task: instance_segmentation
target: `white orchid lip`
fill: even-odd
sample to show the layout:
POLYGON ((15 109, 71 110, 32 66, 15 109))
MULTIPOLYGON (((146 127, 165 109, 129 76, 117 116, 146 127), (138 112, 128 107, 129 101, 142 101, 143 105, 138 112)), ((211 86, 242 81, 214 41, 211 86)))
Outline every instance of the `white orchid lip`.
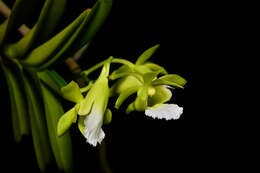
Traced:
POLYGON ((180 118, 180 116, 183 112, 183 108, 178 106, 177 104, 161 104, 154 107, 149 108, 145 110, 145 115, 146 115, 155 119, 155 118, 162 119, 170 120, 173 119, 175 120, 180 118))
POLYGON ((87 115, 84 121, 85 128, 84 131, 85 138, 86 138, 88 143, 94 146, 98 145, 96 144, 99 143, 100 145, 105 136, 105 134, 101 127, 102 127, 103 121, 103 114, 100 112, 93 110, 92 111, 88 116, 87 115))

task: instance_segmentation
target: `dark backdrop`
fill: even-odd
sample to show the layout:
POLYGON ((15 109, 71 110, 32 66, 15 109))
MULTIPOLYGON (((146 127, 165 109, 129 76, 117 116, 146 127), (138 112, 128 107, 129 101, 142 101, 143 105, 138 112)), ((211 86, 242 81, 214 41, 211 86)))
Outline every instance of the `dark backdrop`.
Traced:
MULTIPOLYGON (((174 90, 172 102, 184 107, 184 112, 180 119, 176 121, 155 120, 146 116, 142 113, 135 112, 125 116, 123 109, 118 111, 114 110, 112 123, 104 127, 108 153, 108 160, 115 173, 130 172, 159 172, 173 172, 179 168, 184 169, 191 168, 195 170, 205 170, 207 165, 213 164, 213 158, 216 148, 212 145, 210 128, 213 124, 210 118, 215 118, 209 110, 212 104, 212 91, 209 81, 211 77, 212 67, 217 61, 218 54, 217 50, 223 48, 217 42, 222 39, 220 22, 223 17, 220 12, 226 9, 219 4, 205 2, 183 1, 118 0, 114 0, 114 4, 110 15, 102 28, 93 40, 84 57, 80 60, 80 64, 83 68, 87 68, 111 55, 134 61, 143 51, 152 46, 159 43, 160 47, 151 60, 163 66, 171 73, 175 73, 184 77, 188 82, 185 90, 174 90)), ((12 138, 8 97, 5 93, 1 99, 6 101, 1 105, 1 116, 4 122, 1 127, 3 147, 0 148, 4 154, 0 157, 5 158, 4 165, 11 171, 20 170, 38 172, 30 138, 26 139, 19 145, 15 144, 12 138)), ((100 172, 97 154, 98 150, 85 143, 85 140, 78 131, 76 126, 72 126, 71 130, 74 144, 74 158, 77 172, 100 172)), ((69 0, 67 11, 60 25, 61 28, 72 20, 83 10, 93 4, 94 0, 86 2, 82 0, 75 1, 69 0)), ((62 64, 58 64, 54 67, 64 74, 68 73, 68 69, 62 64)), ((1 77, 1 90, 7 93, 3 77, 1 77)), ((52 172, 57 169, 53 168, 52 172)))

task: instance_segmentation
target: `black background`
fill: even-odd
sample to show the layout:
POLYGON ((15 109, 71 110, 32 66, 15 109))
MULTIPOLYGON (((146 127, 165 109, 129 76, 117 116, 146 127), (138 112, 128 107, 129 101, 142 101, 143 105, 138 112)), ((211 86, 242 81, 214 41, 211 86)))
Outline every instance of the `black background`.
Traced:
MULTIPOLYGON (((188 82, 185 90, 173 90, 172 102, 184 107, 184 112, 180 119, 176 121, 155 120, 146 116, 142 113, 135 112, 125 116, 123 109, 113 112, 113 120, 111 124, 103 128, 106 134, 106 139, 108 154, 108 161, 115 173, 130 172, 173 172, 179 169, 207 170, 209 166, 214 165, 214 157, 219 147, 213 144, 213 135, 212 128, 214 124, 212 120, 217 120, 213 113, 217 110, 209 111, 213 104, 212 99, 214 92, 211 88, 211 81, 214 67, 219 61, 220 52, 225 49, 225 45, 219 44, 223 37, 223 28, 227 27, 226 8, 225 3, 182 1, 118 0, 114 0, 112 11, 106 22, 91 43, 85 55, 80 61, 81 67, 85 69, 111 55, 124 58, 133 61, 145 50, 154 45, 160 43, 160 47, 151 60, 165 67, 169 73, 175 73, 184 77, 188 82)), ((20 145, 15 144, 12 137, 10 115, 7 91, 3 77, 1 77, 1 89, 3 94, 1 100, 5 100, 1 105, 1 130, 2 134, 1 141, 2 145, 1 152, 4 159, 2 163, 10 172, 19 170, 38 172, 30 137, 26 138, 20 145)), ((84 138, 78 131, 76 126, 71 126, 76 172, 101 172, 97 155, 99 150, 86 143, 84 138)), ((75 1, 69 0, 67 11, 60 25, 60 29, 70 22, 84 9, 91 6, 94 1, 75 1)), ((59 64, 54 67, 60 72, 69 73, 64 64, 59 64)), ((50 168, 50 172, 55 172, 56 168, 50 168)), ((220 165, 225 164, 220 161, 220 165)))

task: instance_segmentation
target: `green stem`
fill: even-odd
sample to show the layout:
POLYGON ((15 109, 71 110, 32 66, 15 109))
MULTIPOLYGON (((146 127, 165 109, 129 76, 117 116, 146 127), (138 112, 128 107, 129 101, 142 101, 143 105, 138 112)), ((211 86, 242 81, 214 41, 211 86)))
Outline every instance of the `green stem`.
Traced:
POLYGON ((112 56, 107 59, 95 65, 87 70, 83 71, 82 73, 86 76, 90 75, 89 74, 102 67, 106 62, 111 61, 111 63, 118 63, 129 66, 132 69, 135 65, 131 62, 127 60, 119 58, 113 58, 112 56))
POLYGON ((112 61, 112 63, 118 63, 129 66, 131 68, 132 68, 136 65, 131 62, 127 60, 119 58, 113 58, 112 61))

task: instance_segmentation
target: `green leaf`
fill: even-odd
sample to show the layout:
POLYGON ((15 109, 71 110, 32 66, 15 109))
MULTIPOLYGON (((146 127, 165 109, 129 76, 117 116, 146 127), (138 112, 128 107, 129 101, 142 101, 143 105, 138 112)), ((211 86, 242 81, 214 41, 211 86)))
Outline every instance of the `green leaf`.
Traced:
POLYGON ((107 125, 111 123, 112 119, 112 113, 110 109, 108 108, 107 108, 104 115, 104 124, 107 125))
MULTIPOLYGON (((30 75, 25 74, 21 73, 22 77, 22 81, 23 81, 26 93, 28 104, 28 108, 29 112, 32 131, 32 133, 34 148, 38 165, 41 171, 44 172, 46 169, 47 165, 51 162, 52 158, 50 145, 48 135, 47 128, 44 116, 43 104, 39 91, 39 87, 37 87, 37 81, 30 75)), ((31 74, 35 76, 37 74, 31 74)))
POLYGON ((172 95, 171 91, 167 88, 163 86, 156 86, 154 87, 155 91, 155 94, 148 98, 148 106, 151 107, 155 105, 164 103, 170 100, 172 96, 172 95))
POLYGON ((64 134, 70 127, 75 120, 77 116, 77 108, 78 106, 77 105, 68 111, 59 119, 57 127, 57 132, 58 136, 60 136, 64 134))
POLYGON ((67 85, 67 84, 64 79, 55 72, 56 71, 50 70, 46 70, 42 71, 37 73, 37 74, 41 81, 54 91, 55 93, 61 96, 62 96, 61 89, 62 87, 67 85))
POLYGON ((40 66, 42 64, 50 59, 52 59, 69 40, 71 37, 75 32, 83 21, 85 17, 89 14, 89 13, 90 12, 85 10, 83 13, 68 26, 52 38, 40 46, 36 48, 24 59, 20 62, 24 65, 31 68, 40 66))
POLYGON ((136 64, 137 65, 141 65, 145 63, 155 52, 159 47, 160 45, 158 44, 150 48, 141 54, 141 56, 137 59, 136 64))
POLYGON ((69 84, 61 88, 62 96, 66 99, 73 102, 78 103, 83 100, 83 95, 82 95, 79 87, 77 83, 73 81, 72 80, 69 84))
POLYGON ((5 55, 6 56, 10 58, 20 58, 24 56, 30 49, 36 41, 39 34, 40 35, 41 30, 43 33, 44 31, 44 25, 48 25, 47 20, 49 10, 51 9, 53 0, 46 0, 42 9, 39 17, 37 22, 27 35, 25 35, 22 39, 15 43, 9 44, 5 46, 3 51, 5 55))
POLYGON ((119 108, 122 104, 128 97, 136 92, 137 92, 137 91, 139 87, 132 87, 125 90, 125 91, 120 94, 115 104, 115 108, 118 109, 119 109, 119 108))
POLYGON ((62 58, 63 59, 73 55, 81 48, 92 39, 101 26, 105 20, 111 8, 112 4, 112 0, 98 0, 90 12, 90 14, 86 17, 82 23, 70 39, 54 57, 50 59, 39 67, 38 70, 40 70, 46 68, 52 64, 58 59, 62 58))
POLYGON ((11 33, 15 31, 30 18, 35 11, 36 7, 39 2, 34 0, 16 0, 14 5, 10 16, 0 27, 0 46, 11 33))
POLYGON ((48 11, 48 12, 46 15, 45 24, 41 26, 41 31, 42 31, 37 37, 36 44, 35 42, 34 46, 36 45, 37 46, 50 39, 55 34, 54 32, 61 19, 63 14, 64 14, 67 2, 67 0, 52 0, 52 4, 48 11))
POLYGON ((18 139, 20 135, 28 135, 29 133, 29 119, 27 110, 26 99, 24 93, 23 87, 20 82, 18 76, 19 75, 17 70, 15 66, 8 66, 8 67, 1 63, 1 66, 4 72, 6 79, 8 87, 10 98, 11 104, 11 108, 13 120, 13 125, 18 123, 18 127, 13 127, 18 129, 14 129, 14 137, 18 139), (19 136, 18 134, 18 130, 20 134, 19 136))
POLYGON ((153 81, 152 84, 153 85, 168 85, 179 88, 184 88, 183 86, 188 82, 185 79, 178 75, 174 74, 171 74, 163 76, 158 79, 153 81))
POLYGON ((44 102, 45 113, 50 141, 53 153, 54 153, 55 159, 60 170, 62 170, 66 173, 72 172, 73 167, 72 152, 72 143, 71 138, 69 133, 62 134, 64 135, 60 137, 57 137, 61 135, 56 133, 59 132, 59 128, 57 131, 57 124, 60 118, 64 114, 63 108, 56 95, 49 90, 45 85, 41 84, 42 93, 44 102))

